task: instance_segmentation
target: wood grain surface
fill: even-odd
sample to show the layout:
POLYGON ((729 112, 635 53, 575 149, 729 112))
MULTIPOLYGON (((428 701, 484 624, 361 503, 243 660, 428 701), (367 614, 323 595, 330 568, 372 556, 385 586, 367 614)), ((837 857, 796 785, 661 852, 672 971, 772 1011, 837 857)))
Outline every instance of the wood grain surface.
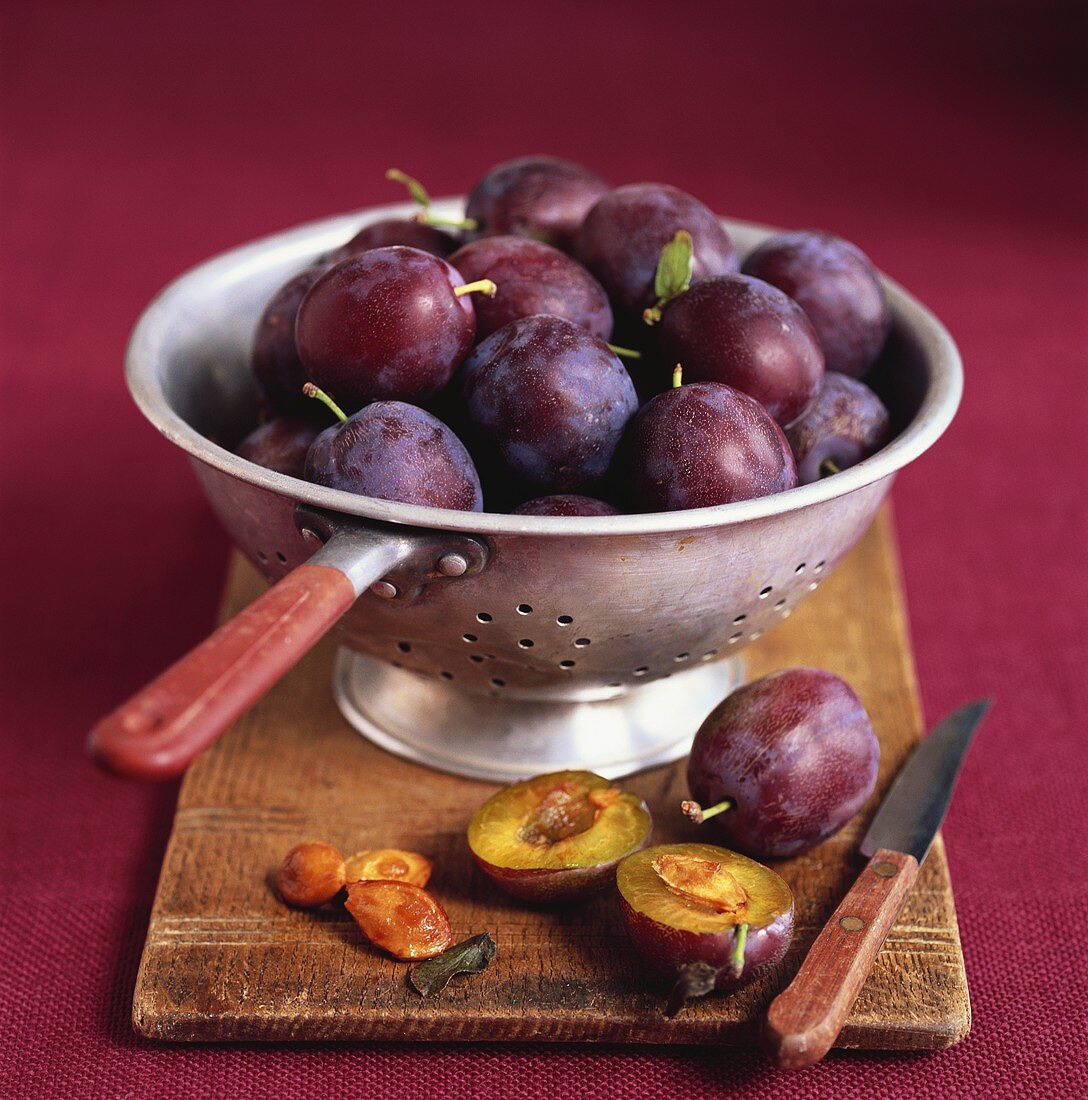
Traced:
MULTIPOLYGON (((890 515, 885 512, 851 555, 793 615, 744 653, 749 676, 807 663, 841 674, 854 686, 873 719, 883 749, 877 790, 864 812, 838 835, 806 855, 776 865, 797 894, 797 922, 793 948, 776 972, 730 996, 705 997, 669 1021, 662 1013, 664 990, 629 949, 612 895, 564 909, 537 910, 496 893, 472 864, 463 835, 468 819, 494 786, 434 773, 387 754, 360 737, 341 719, 328 690, 336 644, 327 638, 194 764, 182 785, 132 1003, 134 1027, 143 1036, 172 1041, 293 1040, 531 1041, 748 1044, 757 1041, 765 1007, 797 970, 810 943, 864 866, 856 851, 868 818, 921 732, 921 721, 890 515), (278 900, 268 881, 286 850, 305 839, 327 839, 347 852, 380 845, 418 849, 436 861, 431 888, 447 909, 457 938, 488 930, 498 941, 500 955, 485 973, 455 980, 437 997, 423 1000, 407 985, 407 968, 368 946, 343 908, 291 911, 278 900)), ((963 1039, 970 1027, 969 999, 945 853, 939 836, 839 1036, 837 1046, 888 1049, 939 1049, 963 1039)), ((675 808, 686 793, 680 764, 641 773, 623 784, 645 796, 655 815, 655 841, 707 838, 675 808)), ((246 563, 234 560, 222 614, 229 615, 259 595, 264 584, 246 563)))

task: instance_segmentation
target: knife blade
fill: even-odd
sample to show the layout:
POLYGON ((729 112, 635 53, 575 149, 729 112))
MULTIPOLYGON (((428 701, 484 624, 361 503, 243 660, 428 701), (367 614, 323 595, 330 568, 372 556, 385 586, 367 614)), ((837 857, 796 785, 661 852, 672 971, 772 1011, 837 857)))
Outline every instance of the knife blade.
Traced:
POLYGON ((984 699, 968 704, 944 718, 917 747, 900 770, 880 806, 860 847, 869 862, 813 943, 795 978, 769 1007, 764 1030, 764 1044, 780 1068, 800 1069, 819 1061, 830 1048, 843 1025, 883 943, 900 912, 948 808, 952 792, 969 745, 992 700, 984 699))
POLYGON ((948 810, 953 788, 974 735, 983 717, 992 704, 992 699, 985 698, 968 704, 946 716, 917 747, 899 771, 873 819, 860 847, 861 854, 869 859, 881 848, 911 854, 921 865, 948 810))

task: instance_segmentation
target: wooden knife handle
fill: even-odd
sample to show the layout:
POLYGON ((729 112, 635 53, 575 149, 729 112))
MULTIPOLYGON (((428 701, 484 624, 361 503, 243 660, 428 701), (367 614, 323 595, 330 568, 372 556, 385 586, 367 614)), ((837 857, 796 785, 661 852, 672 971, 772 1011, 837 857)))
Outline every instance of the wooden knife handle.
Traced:
POLYGON ((771 1003, 764 1028, 764 1044, 779 1068, 800 1069, 818 1062, 834 1043, 872 967, 877 954, 902 909, 908 893, 917 876, 919 865, 913 856, 883 849, 876 852, 815 940, 793 982, 771 1003))
POLYGON ((355 592, 351 579, 338 569, 309 563, 298 567, 93 728, 88 745, 93 756, 111 769, 129 775, 158 779, 176 776, 238 716, 297 662, 355 602, 355 592))

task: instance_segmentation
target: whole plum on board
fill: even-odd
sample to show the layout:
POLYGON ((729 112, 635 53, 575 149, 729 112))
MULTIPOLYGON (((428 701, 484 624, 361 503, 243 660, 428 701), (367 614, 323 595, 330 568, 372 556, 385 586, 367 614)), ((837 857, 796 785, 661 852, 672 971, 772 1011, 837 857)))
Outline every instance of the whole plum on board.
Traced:
POLYGON ((781 291, 760 280, 741 275, 727 275, 706 280, 669 302, 660 329, 660 349, 665 361, 681 364, 687 382, 722 382, 756 399, 780 425, 785 426, 798 418, 815 398, 824 374, 823 354, 813 328, 803 310, 781 291))
POLYGON ((451 234, 436 227, 411 218, 390 218, 380 220, 363 227, 346 243, 325 256, 324 262, 330 265, 372 249, 396 246, 411 247, 443 259, 447 258, 459 245, 451 234))
POLYGON ((809 316, 824 351, 827 369, 860 378, 866 374, 879 354, 891 329, 891 315, 887 297, 874 265, 858 247, 833 234, 813 231, 798 231, 778 235, 765 242, 746 259, 742 271, 778 287, 798 303, 809 316))
POLYGON ((502 163, 489 170, 473 188, 466 205, 466 217, 476 222, 477 228, 469 234, 478 236, 509 235, 528 237, 570 252, 577 233, 588 211, 598 199, 609 191, 609 185, 598 175, 575 163, 549 156, 529 156, 502 163))
POLYGON ((307 379, 306 369, 299 358, 295 336, 295 325, 300 304, 307 293, 324 271, 324 266, 314 265, 296 274, 275 292, 264 309, 256 327, 251 354, 251 367, 266 405, 273 411, 291 415, 312 415, 312 403, 302 394, 302 388, 307 379))
POLYGON ((322 429, 321 425, 314 421, 295 418, 279 417, 268 421, 251 432, 239 445, 236 452, 240 457, 276 472, 299 478, 304 478, 305 458, 310 446, 322 429))
POLYGON ((794 919, 793 891, 776 872, 738 853, 711 844, 662 844, 641 850, 621 861, 616 873, 621 912, 630 938, 638 953, 655 971, 675 981, 665 1014, 673 1016, 690 997, 704 995, 716 989, 734 989, 758 976, 783 958, 791 943, 794 919))
POLYGON ((414 248, 396 246, 369 250, 330 267, 315 282, 299 305, 296 327, 297 350, 311 381, 353 410, 376 398, 420 402, 436 394, 446 385, 472 345, 476 329, 474 308, 469 294, 474 291, 493 292, 493 284, 467 284, 458 271, 443 260, 414 248))
POLYGON ((618 509, 605 501, 577 494, 559 494, 533 499, 520 504, 513 510, 513 514, 539 516, 612 516, 620 514, 618 509))
POLYGON ((603 341, 568 320, 539 314, 513 322, 490 336, 473 351, 462 371, 465 400, 472 425, 485 444, 496 451, 510 471, 527 484, 553 492, 569 492, 595 483, 605 475, 626 425, 638 406, 634 385, 622 363, 603 341))
POLYGON ((578 235, 574 254, 596 276, 618 309, 634 316, 656 303, 655 280, 662 251, 681 230, 691 235, 692 253, 691 286, 714 276, 737 272, 738 262, 732 240, 716 216, 695 198, 667 184, 644 183, 621 186, 601 198, 587 214, 578 235))
POLYGON ((801 484, 808 484, 846 469, 875 453, 889 438, 891 425, 888 411, 878 396, 862 382, 834 371, 828 371, 816 399, 799 419, 786 429, 786 435, 794 454, 801 484))
POLYGON ((640 796, 619 790, 609 780, 590 772, 566 771, 537 776, 503 788, 486 801, 471 818, 467 834, 469 848, 478 865, 497 886, 516 897, 537 902, 569 901, 608 887, 613 882, 617 862, 649 842, 652 826, 650 811, 640 796))
MULTIPOLYGON (((424 410, 400 401, 377 401, 319 434, 307 454, 305 474, 308 480, 321 485, 376 498, 426 506, 482 512, 483 500, 478 473, 464 445, 445 424, 424 410)), ((311 386, 314 396, 325 396, 311 386)), ((326 400, 338 415, 344 415, 326 400)))
POLYGON ((468 282, 489 277, 498 287, 494 297, 476 299, 477 340, 483 339, 507 324, 524 317, 541 314, 563 317, 605 340, 609 338, 613 325, 612 311, 603 288, 582 265, 557 249, 535 240, 512 236, 492 236, 478 239, 462 247, 450 257, 450 262, 468 282))
POLYGON ((743 686, 726 698, 706 719, 695 736, 687 767, 687 780, 694 802, 684 804, 684 810, 697 822, 709 819, 728 843, 759 858, 784 859, 814 847, 843 827, 864 805, 876 782, 880 747, 866 711, 850 685, 832 673, 812 668, 782 670, 743 686))
POLYGON ((782 430, 757 401, 722 383, 706 382, 675 386, 651 399, 635 417, 624 443, 632 498, 637 511, 666 511, 713 506, 759 497, 793 488, 797 483, 795 462, 782 430))

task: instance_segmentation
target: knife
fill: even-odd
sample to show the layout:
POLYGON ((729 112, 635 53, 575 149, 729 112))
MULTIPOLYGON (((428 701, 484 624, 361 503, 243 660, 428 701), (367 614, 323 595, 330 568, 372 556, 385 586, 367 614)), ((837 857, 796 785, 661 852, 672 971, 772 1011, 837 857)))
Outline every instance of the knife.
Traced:
POLYGON ((918 746, 900 770, 874 818, 859 850, 869 862, 813 943, 792 983, 771 1003, 765 1023, 763 1043, 780 1069, 800 1069, 818 1062, 831 1047, 843 1025, 887 935, 897 919, 948 808, 953 788, 974 733, 993 700, 987 698, 966 705, 944 718, 918 746))

